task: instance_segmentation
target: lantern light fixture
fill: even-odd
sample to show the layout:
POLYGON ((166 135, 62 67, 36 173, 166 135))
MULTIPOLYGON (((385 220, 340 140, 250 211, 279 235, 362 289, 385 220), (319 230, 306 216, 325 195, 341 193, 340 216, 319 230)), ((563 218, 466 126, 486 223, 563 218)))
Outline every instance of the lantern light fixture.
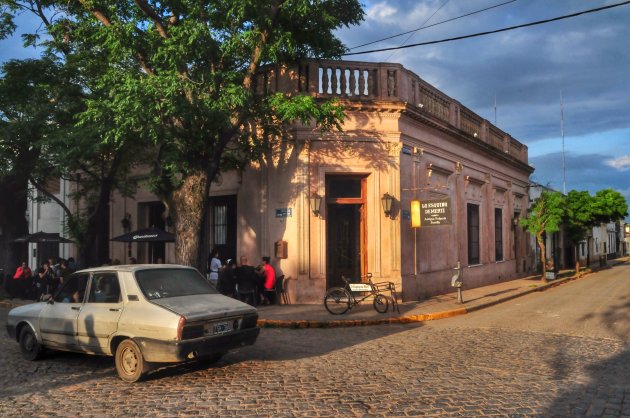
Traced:
POLYGON ((319 216, 321 207, 322 199, 322 197, 316 193, 313 193, 310 198, 310 205, 314 216, 319 216))
POLYGON ((393 212, 393 207, 394 197, 389 194, 390 193, 385 193, 381 199, 381 202, 383 207, 384 213, 386 217, 391 217, 391 216, 393 212))

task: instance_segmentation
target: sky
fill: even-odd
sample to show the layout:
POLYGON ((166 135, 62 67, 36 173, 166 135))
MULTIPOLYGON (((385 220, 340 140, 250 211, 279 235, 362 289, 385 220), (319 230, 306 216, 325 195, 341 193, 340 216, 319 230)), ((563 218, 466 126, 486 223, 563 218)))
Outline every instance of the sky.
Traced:
MULTIPOLYGON (((563 187, 561 116, 561 95, 563 104, 566 189, 597 191, 606 188, 618 190, 630 201, 630 4, 555 22, 469 39, 391 51, 345 57, 350 60, 399 63, 492 123, 495 119, 495 96, 496 104, 497 126, 528 146, 530 164, 536 168, 531 180, 561 191, 563 187)), ((370 49, 395 47, 488 31, 557 17, 616 3, 623 0, 516 0, 490 10, 418 31, 412 34, 354 49, 359 45, 504 3, 508 0, 371 0, 364 3, 367 18, 360 26, 338 31, 338 35, 353 52, 370 49)))
MULTIPOLYGON (((564 122, 564 153, 566 164, 566 189, 595 191, 607 188, 618 190, 630 201, 630 4, 619 7, 555 22, 469 39, 392 51, 345 57, 349 60, 399 63, 489 121, 495 123, 495 99, 497 126, 528 146, 530 164, 536 168, 531 180, 563 191, 563 165, 560 104, 562 95, 564 122)), ((336 33, 353 52, 436 40, 486 31, 557 17, 616 3, 621 0, 363 0, 367 18, 359 25, 340 30, 336 33), (507 2, 499 7, 362 48, 355 46, 450 19, 507 2)), ((8 59, 35 56, 39 51, 24 48, 18 35, 0 42, 0 63, 8 59)), ((17 24, 33 28, 32 18, 23 15, 17 24)))

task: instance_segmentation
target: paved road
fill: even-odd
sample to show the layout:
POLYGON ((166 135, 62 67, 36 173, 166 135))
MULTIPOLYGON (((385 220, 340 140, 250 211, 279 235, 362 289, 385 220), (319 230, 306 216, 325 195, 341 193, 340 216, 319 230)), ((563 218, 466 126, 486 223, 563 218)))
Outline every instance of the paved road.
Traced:
POLYGON ((263 329, 258 344, 228 355, 216 366, 205 368, 195 365, 166 368, 154 372, 148 381, 134 385, 125 384, 116 378, 111 359, 63 353, 52 355, 40 362, 30 363, 20 359, 17 344, 0 337, 0 416, 204 415, 241 416, 537 416, 630 416, 630 336, 630 265, 609 270, 542 293, 536 293, 493 308, 465 316, 418 325, 398 325, 336 329, 263 329))

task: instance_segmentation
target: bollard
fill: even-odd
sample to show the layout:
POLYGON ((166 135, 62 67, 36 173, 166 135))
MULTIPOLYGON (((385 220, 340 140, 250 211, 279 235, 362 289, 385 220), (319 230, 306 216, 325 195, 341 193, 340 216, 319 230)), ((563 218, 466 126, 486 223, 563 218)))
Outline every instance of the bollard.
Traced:
POLYGON ((457 272, 451 278, 451 286, 457 288, 457 303, 462 304, 464 303, 463 298, 462 292, 463 280, 463 270, 460 261, 458 261, 457 266, 453 269, 457 272))

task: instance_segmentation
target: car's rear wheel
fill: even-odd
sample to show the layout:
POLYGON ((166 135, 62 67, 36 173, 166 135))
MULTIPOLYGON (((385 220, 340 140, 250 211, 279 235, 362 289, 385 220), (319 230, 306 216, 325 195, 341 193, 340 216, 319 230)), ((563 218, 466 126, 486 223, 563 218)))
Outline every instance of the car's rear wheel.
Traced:
POLYGON ((43 348, 37 340, 35 333, 30 326, 24 326, 20 332, 19 337, 19 343, 21 352, 24 359, 31 361, 37 360, 42 356, 43 348))
POLYGON ((122 380, 128 382, 136 382, 142 379, 149 369, 149 365, 144 359, 141 351, 137 344, 132 339, 126 339, 119 344, 116 350, 115 357, 115 362, 117 373, 122 380))

